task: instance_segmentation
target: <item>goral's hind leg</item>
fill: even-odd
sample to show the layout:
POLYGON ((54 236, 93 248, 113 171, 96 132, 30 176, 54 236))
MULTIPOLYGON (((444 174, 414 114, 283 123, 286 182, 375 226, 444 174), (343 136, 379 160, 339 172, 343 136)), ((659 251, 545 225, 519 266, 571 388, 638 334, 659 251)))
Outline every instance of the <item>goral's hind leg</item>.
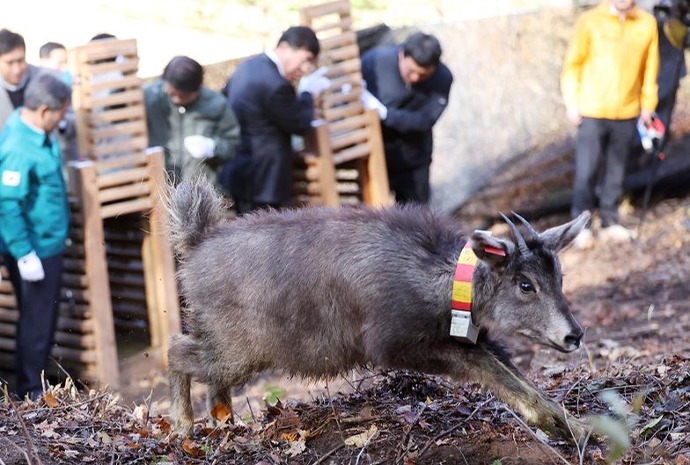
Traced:
POLYGON ((181 436, 188 437, 193 433, 193 410, 190 396, 191 378, 198 375, 199 366, 198 351, 198 345, 190 336, 181 334, 176 334, 170 337, 170 345, 168 353, 169 367, 169 380, 171 399, 171 415, 174 421, 176 430, 181 436))

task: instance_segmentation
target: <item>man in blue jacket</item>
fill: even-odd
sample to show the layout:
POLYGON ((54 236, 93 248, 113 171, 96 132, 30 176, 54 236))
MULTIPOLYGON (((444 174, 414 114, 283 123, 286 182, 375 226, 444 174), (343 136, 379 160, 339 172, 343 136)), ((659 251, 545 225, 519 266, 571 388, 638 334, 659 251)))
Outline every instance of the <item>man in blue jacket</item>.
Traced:
POLYGON ((367 87, 362 98, 365 108, 376 108, 380 115, 390 185, 395 194, 397 202, 407 202, 428 203, 430 198, 429 171, 432 158, 433 144, 432 128, 446 108, 453 79, 452 73, 440 60, 442 50, 439 42, 434 36, 419 32, 410 35, 401 46, 378 47, 362 55, 362 74, 367 87))
POLYGON ((314 97, 329 87, 330 81, 318 72, 312 73, 320 50, 319 42, 312 29, 302 26, 288 28, 280 38, 276 47, 263 54, 250 58, 240 64, 226 85, 225 90, 230 105, 239 119, 241 138, 236 159, 224 166, 222 176, 222 184, 235 199, 237 211, 242 214, 261 208, 281 208, 291 199, 292 179, 292 157, 291 134, 305 134, 310 127, 314 109, 314 97), (292 84, 299 82, 297 92, 292 84))
POLYGON ((0 136, 0 249, 13 286, 19 311, 16 333, 15 366, 17 377, 16 392, 21 397, 38 398, 42 392, 41 373, 46 367, 52 344, 59 307, 63 258, 69 227, 69 211, 66 189, 61 166, 60 144, 49 135, 64 115, 69 105, 71 91, 68 85, 52 74, 40 74, 28 84, 24 97, 24 105, 13 112, 8 119, 0 136))

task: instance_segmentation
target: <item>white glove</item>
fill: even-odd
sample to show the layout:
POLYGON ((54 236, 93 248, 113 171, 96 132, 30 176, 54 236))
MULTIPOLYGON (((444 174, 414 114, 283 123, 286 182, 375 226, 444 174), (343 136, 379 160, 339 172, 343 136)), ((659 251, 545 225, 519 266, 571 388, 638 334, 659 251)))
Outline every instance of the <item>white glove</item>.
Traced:
POLYGON ((215 143, 214 139, 199 135, 192 135, 184 138, 184 143, 185 149, 189 152, 192 157, 200 159, 209 158, 214 155, 215 143))
POLYGON ((360 96, 360 100, 362 103, 365 109, 369 110, 372 109, 376 109, 379 114, 381 120, 385 120, 387 116, 387 108, 370 92, 364 87, 360 96))
POLYGON ((314 98, 330 87, 331 82, 325 75, 327 71, 327 67, 322 67, 312 73, 301 78, 298 85, 298 93, 307 92, 311 93, 314 98))
POLYGON ((44 279, 45 275, 41 261, 34 251, 31 251, 30 253, 18 259, 17 264, 19 272, 23 280, 31 282, 40 281, 44 279))

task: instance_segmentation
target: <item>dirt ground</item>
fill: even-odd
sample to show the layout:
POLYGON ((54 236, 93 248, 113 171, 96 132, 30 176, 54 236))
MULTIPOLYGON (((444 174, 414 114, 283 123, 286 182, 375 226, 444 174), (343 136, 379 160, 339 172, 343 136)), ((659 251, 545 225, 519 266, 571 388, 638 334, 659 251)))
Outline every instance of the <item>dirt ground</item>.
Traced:
MULTIPOLYGON (((600 241, 589 251, 566 250, 562 255, 565 291, 577 318, 586 329, 584 349, 566 355, 525 343, 523 339, 508 340, 518 366, 550 396, 574 414, 596 424, 591 415, 607 415, 602 431, 619 438, 616 442, 599 435, 581 451, 524 424, 521 418, 491 395, 473 386, 407 372, 352 374, 327 383, 306 383, 267 373, 235 394, 236 424, 212 427, 203 405, 203 386, 193 386, 197 421, 194 438, 184 441, 171 434, 165 373, 156 363, 156 354, 141 355, 123 363, 123 378, 129 380, 116 391, 81 393, 69 386, 57 389, 36 403, 0 403, 0 458, 4 464, 34 463, 283 464, 488 464, 492 465, 609 463, 690 465, 690 290, 690 197, 663 200, 652 208, 637 242, 611 245, 600 241)), ((622 221, 634 229, 639 211, 628 205, 622 221)), ((539 230, 564 218, 552 217, 537 224, 539 230)))

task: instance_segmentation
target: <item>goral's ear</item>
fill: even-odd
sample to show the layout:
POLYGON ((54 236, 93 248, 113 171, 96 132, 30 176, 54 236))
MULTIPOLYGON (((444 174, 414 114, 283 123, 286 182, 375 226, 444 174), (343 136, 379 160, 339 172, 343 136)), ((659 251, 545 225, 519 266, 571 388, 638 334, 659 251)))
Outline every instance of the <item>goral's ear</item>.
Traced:
POLYGON ((515 249, 514 245, 508 241, 494 237, 487 231, 475 231, 470 238, 470 243, 473 251, 478 258, 486 263, 492 268, 502 268, 507 264, 508 260, 515 249))
POLYGON ((585 211, 576 218, 569 222, 559 226, 551 228, 540 234, 540 238, 548 249, 549 248, 557 253, 567 247, 584 228, 588 227, 591 217, 590 212, 585 211))

